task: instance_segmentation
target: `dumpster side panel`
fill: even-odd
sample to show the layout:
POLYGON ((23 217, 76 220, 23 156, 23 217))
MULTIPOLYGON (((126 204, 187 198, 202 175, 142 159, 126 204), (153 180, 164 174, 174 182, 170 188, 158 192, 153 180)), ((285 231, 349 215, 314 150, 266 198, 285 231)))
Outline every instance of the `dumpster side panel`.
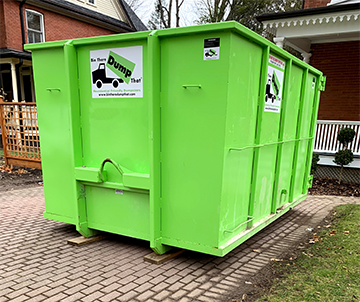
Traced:
POLYGON ((161 145, 162 169, 162 225, 163 243, 187 248, 188 244, 193 244, 191 249, 199 251, 204 250, 204 245, 208 248, 216 247, 218 243, 219 218, 222 178, 227 90, 228 56, 230 33, 211 32, 207 34, 165 38, 161 41, 161 145), (204 60, 204 40, 209 38, 220 38, 220 58, 215 60, 204 60))
POLYGON ((297 168, 294 172, 295 181, 294 184, 294 198, 302 194, 306 194, 308 190, 304 190, 304 178, 310 175, 304 175, 307 173, 306 169, 308 162, 308 153, 312 151, 309 148, 309 139, 306 138, 311 137, 311 124, 313 117, 313 110, 317 109, 313 107, 317 103, 315 97, 315 87, 312 86, 314 75, 309 72, 306 77, 306 81, 302 84, 306 86, 304 88, 304 94, 305 94, 302 106, 302 111, 301 118, 299 121, 298 127, 300 130, 299 135, 300 140, 297 152, 297 159, 298 157, 297 168))
POLYGON ((258 99, 258 94, 260 83, 262 48, 257 44, 236 34, 232 34, 231 38, 229 76, 229 86, 228 103, 226 117, 226 134, 224 161, 223 184, 221 203, 221 222, 219 231, 220 245, 227 241, 234 236, 244 230, 247 226, 249 202, 250 198, 253 152, 253 148, 246 148, 252 146, 255 134, 256 120, 254 117, 257 113, 258 99))
MULTIPOLYGON (((258 156, 254 156, 256 161, 257 169, 253 171, 254 175, 253 177, 255 192, 253 188, 254 197, 253 198, 253 224, 263 219, 271 213, 272 198, 273 194, 275 175, 275 171, 278 149, 276 144, 272 144, 278 141, 281 114, 278 112, 267 112, 264 110, 265 104, 265 99, 259 98, 259 110, 262 111, 258 116, 258 123, 257 125, 260 137, 257 139, 255 136, 255 140, 259 145, 258 150, 254 150, 254 153, 258 152, 258 156)), ((269 54, 274 56, 284 62, 287 60, 275 54, 269 54)), ((287 101, 282 99, 284 95, 280 95, 282 102, 287 101)), ((264 86, 259 88, 264 90, 264 86)), ((284 89, 282 89, 282 94, 284 93, 284 89)), ((268 69, 264 71, 268 73, 268 69)), ((266 68, 264 65, 262 68, 266 68)))
POLYGON ((34 67, 34 78, 36 95, 41 151, 44 186, 45 203, 46 209, 44 216, 50 219, 75 224, 76 208, 75 199, 76 201, 76 183, 74 179, 68 175, 73 175, 74 167, 73 147, 71 125, 71 106, 66 79, 65 62, 62 48, 55 48, 51 51, 41 50, 34 51, 32 55, 34 67), (55 88, 60 90, 46 90, 49 88, 55 88))
POLYGON ((282 148, 282 157, 280 162, 278 187, 276 189, 276 210, 286 203, 293 202, 289 198, 289 196, 294 158, 295 139, 296 135, 300 102, 303 70, 299 67, 293 64, 290 71, 291 75, 290 76, 288 98, 283 101, 287 102, 285 111, 283 115, 284 117, 284 125, 283 140, 288 142, 283 144, 282 148), (286 190, 286 194, 282 193, 283 190, 286 190))

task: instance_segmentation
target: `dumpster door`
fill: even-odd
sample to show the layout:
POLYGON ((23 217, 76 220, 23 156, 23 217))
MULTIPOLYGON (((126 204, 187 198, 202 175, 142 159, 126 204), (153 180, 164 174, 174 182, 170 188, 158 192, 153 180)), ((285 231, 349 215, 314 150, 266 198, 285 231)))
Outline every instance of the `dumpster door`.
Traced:
MULTIPOLYGON (((171 238, 211 246, 217 246, 219 218, 218 211, 221 194, 222 171, 224 147, 224 134, 226 110, 226 93, 227 77, 216 77, 214 69, 223 75, 227 75, 227 56, 225 49, 220 55, 220 59, 211 61, 203 59, 204 37, 195 36, 164 39, 161 45, 161 128, 162 176, 162 232, 164 240, 171 238)), ((220 35, 221 43, 225 43, 228 38, 220 35)))
MULTIPOLYGON (((123 171, 130 174, 149 175, 148 108, 147 91, 141 83, 146 64, 144 56, 146 52, 146 45, 144 41, 106 44, 78 47, 78 63, 81 122, 83 164, 85 168, 100 168, 105 159, 109 159, 122 167, 123 171), (118 69, 113 72, 115 64, 118 69)), ((104 167, 106 174, 106 181, 98 183, 86 183, 86 203, 89 228, 111 232, 149 240, 149 198, 148 191, 135 188, 124 187, 124 179, 121 173, 109 161, 104 167)))

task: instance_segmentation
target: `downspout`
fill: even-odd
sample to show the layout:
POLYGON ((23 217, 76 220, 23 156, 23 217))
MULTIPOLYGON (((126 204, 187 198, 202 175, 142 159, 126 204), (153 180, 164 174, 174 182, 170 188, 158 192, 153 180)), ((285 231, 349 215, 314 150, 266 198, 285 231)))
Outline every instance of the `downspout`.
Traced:
MULTIPOLYGON (((17 94, 18 98, 18 102, 22 102, 22 95, 21 82, 22 82, 20 78, 20 68, 23 64, 23 60, 21 57, 19 60, 19 63, 15 65, 16 74, 17 88, 18 93, 17 94)), ((24 134, 23 129, 24 131, 23 124, 23 116, 21 110, 22 112, 22 106, 18 106, 20 113, 19 111, 19 116, 20 134, 22 139, 24 139, 24 134)))
POLYGON ((21 27, 22 39, 22 43, 23 49, 24 51, 25 39, 25 30, 24 25, 23 10, 23 6, 27 0, 23 0, 20 4, 19 8, 20 18, 21 27))
POLYGON ((21 102, 22 100, 21 86, 20 73, 20 68, 23 64, 23 60, 21 57, 19 60, 19 63, 15 65, 16 73, 17 83, 18 97, 18 101, 21 102))
MULTIPOLYGON (((22 38, 22 48, 24 51, 25 39, 25 30, 23 12, 23 6, 27 0, 24 0, 20 3, 19 8, 20 19, 22 38)), ((20 72, 20 68, 23 64, 23 60, 21 57, 19 63, 15 65, 16 71, 17 84, 18 92, 18 101, 20 101, 22 100, 21 89, 20 72)))
POLYGON ((305 0, 302 0, 302 9, 304 9, 305 4, 305 0))

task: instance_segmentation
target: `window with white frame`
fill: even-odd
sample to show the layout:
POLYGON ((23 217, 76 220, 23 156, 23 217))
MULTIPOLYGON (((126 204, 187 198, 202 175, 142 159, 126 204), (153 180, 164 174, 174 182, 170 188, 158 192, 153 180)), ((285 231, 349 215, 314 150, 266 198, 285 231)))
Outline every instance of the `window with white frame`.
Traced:
POLYGON ((95 0, 87 0, 87 3, 90 4, 95 5, 95 0))
POLYGON ((27 36, 28 34, 28 43, 34 43, 43 42, 45 41, 44 37, 44 33, 43 16, 42 14, 35 11, 30 10, 26 10, 27 36))

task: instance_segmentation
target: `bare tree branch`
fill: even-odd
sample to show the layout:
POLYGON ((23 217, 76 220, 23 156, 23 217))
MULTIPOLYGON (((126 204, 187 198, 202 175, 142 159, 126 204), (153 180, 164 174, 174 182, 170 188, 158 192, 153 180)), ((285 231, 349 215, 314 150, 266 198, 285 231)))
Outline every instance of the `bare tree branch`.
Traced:
POLYGON ((198 10, 200 14, 200 16, 196 23, 210 23, 234 20, 239 22, 251 29, 259 33, 262 33, 263 25, 256 20, 256 16, 269 12, 277 12, 297 9, 301 8, 301 0, 203 0, 198 10))
POLYGON ((145 0, 128 0, 127 2, 128 4, 135 13, 140 7, 141 7, 145 4, 145 0))
POLYGON ((171 0, 156 0, 155 5, 155 9, 151 15, 151 19, 148 23, 150 28, 168 28, 172 27, 172 17, 175 16, 175 26, 180 28, 180 12, 181 8, 185 1, 185 0, 171 0), (173 10, 173 5, 175 7, 173 10))

